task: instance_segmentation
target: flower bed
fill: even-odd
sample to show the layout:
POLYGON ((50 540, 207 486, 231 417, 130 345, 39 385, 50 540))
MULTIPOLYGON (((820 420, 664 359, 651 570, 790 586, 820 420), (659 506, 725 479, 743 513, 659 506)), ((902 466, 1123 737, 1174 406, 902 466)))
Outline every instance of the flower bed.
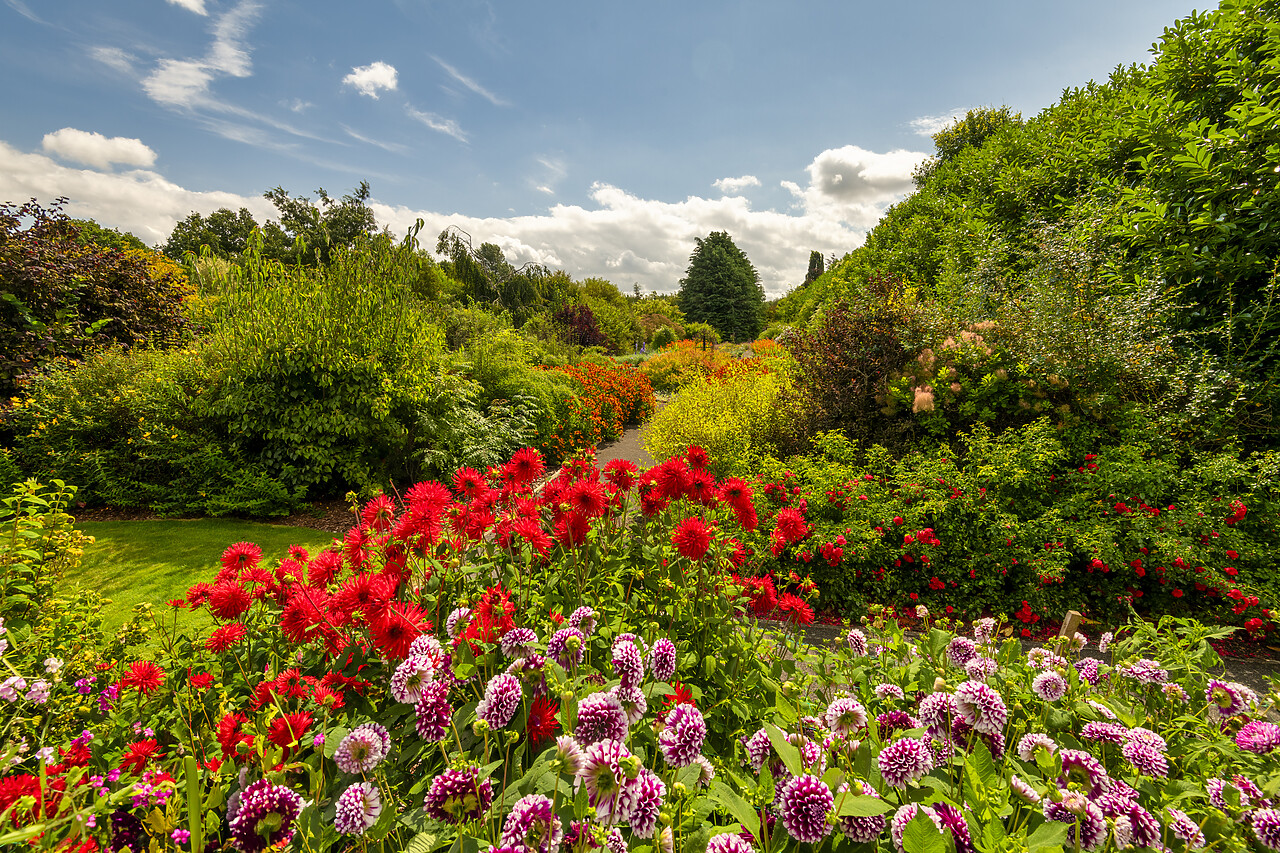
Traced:
POLYGON ((760 528, 787 549, 810 535, 810 522, 796 506, 770 512, 743 480, 711 478, 705 455, 692 447, 686 457, 641 474, 626 462, 572 461, 535 496, 543 460, 524 450, 489 478, 464 468, 451 482, 414 485, 399 505, 383 497, 365 506, 361 524, 342 544, 313 555, 299 549, 270 562, 250 543, 227 549, 219 571, 162 612, 143 612, 116 644, 60 660, 58 645, 74 639, 40 630, 57 608, 0 635, 8 675, 0 681, 6 771, 0 779, 0 842, 64 849, 338 849, 555 851, 632 850, 734 853, 855 844, 871 850, 1049 850, 1067 847, 1280 848, 1280 811, 1273 809, 1280 728, 1266 719, 1274 700, 1215 676, 1214 631, 1189 622, 1135 623, 1125 639, 1097 638, 1102 657, 1082 657, 1083 636, 1026 656, 994 620, 977 620, 970 637, 924 615, 923 633, 909 642, 894 622, 869 617, 834 649, 808 649, 795 633, 763 630, 754 614, 808 622, 816 589, 800 577, 758 575, 741 539, 760 528), (208 634, 183 627, 190 608, 206 608, 217 623, 208 634))
POLYGON ((563 408, 556 419, 557 432, 541 437, 541 448, 552 458, 563 459, 576 452, 618 438, 627 424, 639 423, 653 412, 655 401, 653 387, 645 374, 631 365, 609 367, 585 362, 575 365, 545 368, 565 374, 576 384, 579 393, 560 402, 563 408))

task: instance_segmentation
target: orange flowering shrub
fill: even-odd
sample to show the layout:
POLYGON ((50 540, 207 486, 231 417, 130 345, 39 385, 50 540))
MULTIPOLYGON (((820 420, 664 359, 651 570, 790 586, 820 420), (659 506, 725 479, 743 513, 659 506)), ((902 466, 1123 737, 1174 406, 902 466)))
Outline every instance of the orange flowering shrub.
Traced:
POLYGON ((655 390, 665 392, 675 391, 689 383, 707 376, 735 360, 717 350, 702 350, 695 342, 686 340, 674 342, 643 363, 640 368, 650 380, 655 390))
POLYGON ((648 376, 633 366, 606 367, 590 363, 544 368, 565 374, 579 389, 579 394, 560 401, 555 420, 558 426, 553 434, 540 437, 541 450, 552 458, 562 459, 581 449, 618 438, 627 423, 638 423, 652 413, 654 406, 654 391, 648 376))

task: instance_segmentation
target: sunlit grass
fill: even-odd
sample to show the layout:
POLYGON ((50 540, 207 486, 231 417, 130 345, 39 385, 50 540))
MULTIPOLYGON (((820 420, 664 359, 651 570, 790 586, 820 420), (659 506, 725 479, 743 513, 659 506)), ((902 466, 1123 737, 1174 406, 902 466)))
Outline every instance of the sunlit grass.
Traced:
MULTIPOLYGON (((161 608, 171 599, 184 597, 189 586, 201 580, 210 581, 217 570, 219 558, 227 546, 244 540, 261 546, 264 565, 274 566, 276 559, 287 555, 288 546, 299 543, 314 554, 332 540, 331 534, 314 529, 221 519, 100 522, 81 523, 76 526, 95 539, 95 543, 86 547, 82 566, 64 577, 63 589, 68 591, 77 585, 94 589, 111 601, 103 609, 104 629, 111 633, 127 619, 135 606, 145 602, 161 608)), ((206 611, 193 614, 193 628, 209 621, 206 611)))

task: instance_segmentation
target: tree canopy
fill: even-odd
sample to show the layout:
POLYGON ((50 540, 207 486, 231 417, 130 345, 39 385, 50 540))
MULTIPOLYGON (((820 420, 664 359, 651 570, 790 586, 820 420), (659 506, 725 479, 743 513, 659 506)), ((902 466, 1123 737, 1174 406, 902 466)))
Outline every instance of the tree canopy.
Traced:
POLYGON ((706 239, 698 238, 678 297, 679 306, 690 323, 706 323, 715 328, 723 339, 734 341, 753 341, 762 330, 764 294, 757 271, 727 232, 712 232, 706 239))

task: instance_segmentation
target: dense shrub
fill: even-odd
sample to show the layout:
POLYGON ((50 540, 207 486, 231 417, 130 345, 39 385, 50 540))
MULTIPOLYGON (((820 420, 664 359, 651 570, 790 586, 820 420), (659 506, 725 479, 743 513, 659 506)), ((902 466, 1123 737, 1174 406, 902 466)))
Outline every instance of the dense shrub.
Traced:
POLYGON ((781 428, 781 412, 777 404, 783 380, 776 374, 745 372, 741 374, 688 384, 648 422, 643 433, 646 448, 654 458, 660 460, 683 454, 690 445, 702 446, 710 453, 717 473, 745 468, 756 455, 776 451, 775 440, 781 428))
POLYGON ((540 436, 542 451, 555 460, 565 459, 575 451, 619 438, 626 425, 639 423, 652 413, 655 403, 653 389, 646 374, 630 365, 607 366, 584 362, 577 365, 547 368, 548 372, 561 375, 573 383, 576 392, 559 400, 555 419, 556 427, 552 433, 540 436))
POLYGON ((1153 613, 1195 614, 1235 625, 1271 623, 1267 604, 1280 592, 1267 566, 1280 540, 1278 459, 1274 455, 1239 458, 1230 454, 1206 456, 1184 470, 1177 458, 1159 454, 1160 437, 1129 434, 1127 442, 1077 456, 1065 449, 1050 421, 1042 419, 996 436, 982 426, 960 436, 956 446, 896 457, 878 446, 863 453, 836 432, 822 436, 815 454, 766 463, 757 468, 775 508, 796 505, 808 510, 809 535, 784 550, 774 549, 763 525, 755 549, 782 559, 778 571, 812 572, 831 605, 856 611, 870 601, 887 601, 901 607, 919 603, 972 616, 988 612, 1019 618, 1030 633, 1039 621, 1074 607, 1096 618, 1115 619, 1130 604, 1153 613))
POLYGON ((79 359, 92 349, 115 342, 126 346, 173 344, 184 334, 183 301, 191 292, 182 269, 155 252, 143 249, 120 250, 77 239, 79 228, 61 210, 61 201, 46 209, 33 200, 25 205, 0 204, 0 400, 13 395, 19 377, 56 358, 79 359))
POLYGON ((724 353, 714 349, 702 349, 692 341, 684 340, 668 345, 643 363, 640 368, 650 380, 655 390, 659 392, 668 393, 679 390, 682 386, 702 379, 732 359, 724 353))

